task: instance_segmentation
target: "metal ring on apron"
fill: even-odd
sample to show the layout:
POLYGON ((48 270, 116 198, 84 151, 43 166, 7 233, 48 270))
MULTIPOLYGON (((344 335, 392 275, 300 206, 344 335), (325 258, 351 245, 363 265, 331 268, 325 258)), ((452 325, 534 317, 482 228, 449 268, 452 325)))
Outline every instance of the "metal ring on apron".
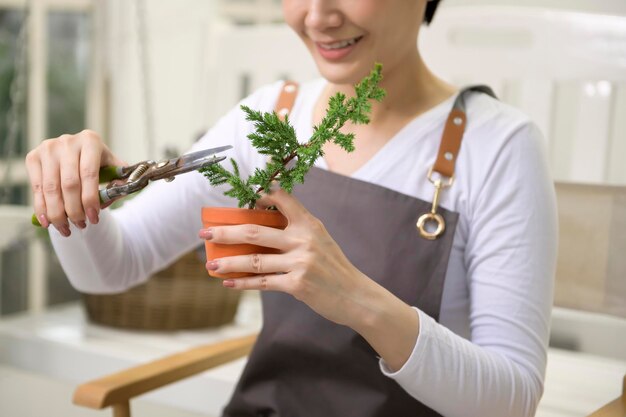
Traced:
POLYGON ((441 174, 438 179, 433 178, 434 167, 431 167, 428 173, 428 180, 435 186, 435 192, 430 212, 424 214, 419 217, 416 226, 419 231, 420 236, 428 240, 434 240, 440 236, 445 230, 445 222, 444 217, 437 213, 439 203, 441 190, 450 187, 454 181, 454 176, 447 179, 447 182, 443 182, 441 174), (427 226, 434 221, 437 225, 434 231, 427 230, 427 226))
POLYGON ((428 240, 435 240, 439 236, 445 231, 445 222, 443 218, 440 214, 436 213, 426 213, 420 216, 416 224, 417 228, 420 232, 420 236, 428 240), (427 225, 432 222, 436 223, 436 229, 431 232, 426 229, 427 225))

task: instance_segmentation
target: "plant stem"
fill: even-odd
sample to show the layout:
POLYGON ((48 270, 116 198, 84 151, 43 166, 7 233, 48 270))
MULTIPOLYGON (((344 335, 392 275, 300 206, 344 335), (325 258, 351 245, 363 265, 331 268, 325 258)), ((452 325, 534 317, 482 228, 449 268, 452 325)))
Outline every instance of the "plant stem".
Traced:
MULTIPOLYGON (((295 151, 289 155, 285 158, 284 158, 282 162, 283 166, 285 166, 292 160, 297 156, 297 152, 295 151)), ((271 176, 270 178, 270 182, 274 180, 278 175, 280 171, 276 170, 271 176)), ((259 187, 256 191, 257 194, 260 194, 264 189, 263 187, 259 187)), ((309 147, 309 143, 302 145, 304 147, 309 147)))
MULTIPOLYGON (((301 145, 301 147, 308 147, 317 140, 319 140, 320 134, 320 129, 314 133, 309 142, 301 145)), ((297 151, 292 152, 292 153, 282 160, 282 166, 285 166, 292 160, 297 156, 297 151)), ((333 135, 337 133, 343 124, 339 120, 339 125, 332 128, 333 135)), ((276 170, 270 177, 270 182, 276 179, 280 172, 280 170, 276 170)), ((265 190, 264 187, 259 187, 256 191, 257 195, 258 194, 265 190)), ((348 106, 348 112, 351 112, 355 111, 354 106, 348 106)), ((249 204, 249 208, 254 208, 256 201, 254 201, 249 204)), ((332 124, 336 125, 336 122, 332 124)), ((324 124, 324 121, 321 123, 324 124)))

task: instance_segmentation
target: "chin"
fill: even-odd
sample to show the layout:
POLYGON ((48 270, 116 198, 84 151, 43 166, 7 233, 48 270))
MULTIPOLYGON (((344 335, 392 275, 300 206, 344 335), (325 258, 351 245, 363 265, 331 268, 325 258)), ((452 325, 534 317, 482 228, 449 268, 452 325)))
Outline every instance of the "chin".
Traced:
POLYGON ((325 78, 329 82, 333 84, 346 84, 353 85, 364 79, 374 67, 374 61, 371 62, 371 65, 360 62, 329 62, 317 56, 316 64, 321 76, 325 78))

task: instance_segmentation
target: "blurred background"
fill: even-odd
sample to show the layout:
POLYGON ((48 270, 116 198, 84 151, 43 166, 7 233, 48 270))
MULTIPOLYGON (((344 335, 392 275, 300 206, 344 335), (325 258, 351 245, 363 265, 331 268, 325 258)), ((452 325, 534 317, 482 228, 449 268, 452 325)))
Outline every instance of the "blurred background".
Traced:
MULTIPOLYGON (((118 156, 129 162, 173 156, 182 153, 231 106, 259 86, 286 76, 301 82, 316 76, 315 68, 297 39, 283 26, 279 0, 0 0, 0 415, 108 415, 71 406, 71 393, 76 383, 213 339, 229 325, 234 335, 259 326, 257 296, 245 295, 231 317, 198 330, 145 328, 105 323, 106 319, 84 315, 90 304, 69 285, 50 247, 46 232, 29 226, 32 209, 23 158, 43 139, 88 128, 99 132, 118 156), (46 398, 40 405, 18 399, 20 391, 46 398)), ((473 82, 492 84, 501 99, 526 111, 540 126, 558 191, 561 238, 548 378, 539 416, 583 416, 618 394, 626 367, 626 116, 626 1, 620 0, 444 0, 431 26, 423 30, 419 38, 428 64, 458 86, 473 82)), ((227 397, 241 367, 241 363, 138 401, 143 415, 214 415, 227 397), (214 399, 206 399, 208 389, 221 393, 214 399)))

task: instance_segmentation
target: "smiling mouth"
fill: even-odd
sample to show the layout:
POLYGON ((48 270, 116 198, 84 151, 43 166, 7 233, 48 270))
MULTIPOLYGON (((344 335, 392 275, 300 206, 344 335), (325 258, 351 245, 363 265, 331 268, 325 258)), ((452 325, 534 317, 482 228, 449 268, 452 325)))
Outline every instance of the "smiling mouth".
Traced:
POLYGON ((333 50, 342 49, 353 45, 359 42, 363 37, 364 36, 360 36, 358 37, 346 40, 339 41, 331 43, 317 43, 321 49, 328 50, 333 50))

